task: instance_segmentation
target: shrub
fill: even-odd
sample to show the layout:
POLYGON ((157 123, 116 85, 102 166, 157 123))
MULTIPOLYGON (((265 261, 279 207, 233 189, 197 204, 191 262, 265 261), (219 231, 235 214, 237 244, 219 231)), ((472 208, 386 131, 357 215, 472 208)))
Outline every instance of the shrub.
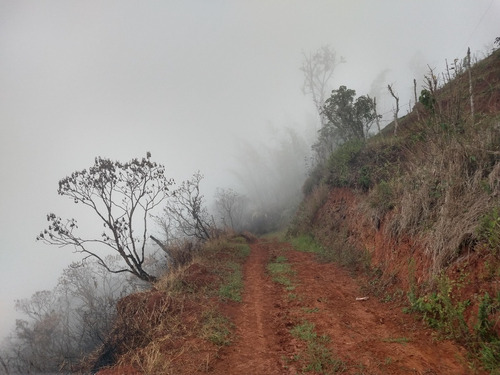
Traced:
POLYGON ((474 331, 480 344, 480 357, 483 364, 486 369, 492 371, 492 374, 500 374, 500 346, 500 339, 495 330, 496 323, 490 319, 500 312, 500 291, 495 299, 491 298, 488 293, 485 293, 480 302, 478 313, 477 322, 474 328, 474 331))
POLYGON ((498 254, 498 252, 500 245, 500 211, 499 207, 494 207, 480 219, 480 223, 477 230, 478 235, 479 239, 487 243, 491 249, 494 254, 498 254))
POLYGON ((353 140, 345 143, 330 155, 326 165, 326 181, 329 185, 339 187, 349 186, 354 184, 352 171, 357 157, 360 153, 366 143, 361 140, 353 140))
POLYGON ((454 297, 456 293, 455 289, 459 289, 462 283, 451 280, 446 275, 442 275, 437 278, 437 290, 429 295, 424 296, 416 299, 412 306, 412 310, 422 313, 424 321, 432 327, 440 331, 448 338, 452 338, 460 342, 467 342, 470 338, 468 327, 464 317, 464 313, 466 309, 470 304, 470 300, 458 301, 454 297))
POLYGON ((394 193, 393 188, 390 183, 383 180, 374 187, 370 194, 369 199, 369 203, 370 207, 376 211, 378 217, 381 217, 394 208, 395 204, 394 199, 394 193))

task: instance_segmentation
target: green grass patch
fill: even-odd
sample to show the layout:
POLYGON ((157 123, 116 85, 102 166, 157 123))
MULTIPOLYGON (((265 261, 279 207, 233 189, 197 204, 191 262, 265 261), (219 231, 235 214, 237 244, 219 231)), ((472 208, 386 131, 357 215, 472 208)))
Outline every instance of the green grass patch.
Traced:
POLYGON ((236 253, 239 258, 245 258, 249 256, 250 254, 250 247, 248 244, 244 243, 240 243, 232 245, 236 252, 236 253))
POLYGON ((346 368, 345 363, 342 361, 333 357, 327 346, 330 342, 330 338, 326 335, 318 336, 315 330, 315 325, 308 321, 304 321, 304 322, 292 328, 290 332, 293 336, 307 343, 306 349, 295 356, 295 360, 301 363, 303 372, 313 372, 321 374, 329 374, 343 372, 346 368))
POLYGON ((495 327, 498 322, 498 314, 500 310, 500 292, 493 298, 487 292, 482 296, 477 297, 479 304, 476 324, 471 332, 465 318, 465 310, 471 304, 470 300, 460 300, 456 298, 458 289, 462 288, 468 275, 464 274, 462 280, 452 280, 445 275, 440 275, 436 280, 436 290, 429 294, 418 297, 409 298, 411 305, 411 309, 404 309, 408 312, 414 311, 422 314, 422 318, 428 325, 437 330, 446 338, 451 338, 463 344, 469 348, 471 356, 481 362, 485 369, 490 371, 491 375, 500 375, 500 338, 496 332, 495 327))
POLYGON ((304 252, 315 253, 320 254, 326 252, 323 248, 312 236, 308 235, 301 235, 291 239, 290 241, 294 248, 300 251, 304 252))
POLYGON ((486 214, 481 217, 480 223, 477 229, 477 233, 480 240, 486 242, 491 250, 493 254, 497 255, 499 253, 500 245, 500 207, 493 207, 486 214))
POLYGON ((244 287, 241 265, 237 263, 231 262, 228 265, 229 271, 225 278, 225 282, 219 287, 218 296, 224 300, 231 300, 237 302, 241 302, 242 300, 241 294, 244 287))
POLYGON ((295 288, 293 282, 291 278, 295 273, 292 269, 286 257, 282 256, 278 256, 275 260, 269 263, 266 268, 268 272, 271 276, 273 281, 284 286, 288 290, 292 290, 295 288))
POLYGON ((293 327, 290 331, 291 335, 295 337, 300 339, 304 341, 309 341, 317 338, 317 336, 315 332, 314 333, 315 326, 312 322, 306 321, 303 322, 303 323, 293 327))
POLYGON ((231 342, 232 331, 234 327, 230 320, 215 310, 209 310, 204 312, 202 318, 202 324, 201 333, 202 337, 208 340, 218 346, 222 346, 229 345, 231 342))
POLYGON ((441 275, 436 279, 437 287, 437 291, 419 298, 410 298, 411 309, 420 313, 423 315, 423 320, 430 326, 438 330, 447 338, 455 339, 460 342, 465 342, 469 337, 469 330, 464 315, 465 310, 470 304, 470 300, 460 301, 456 300, 454 291, 462 287, 462 282, 449 279, 446 275, 441 275))
POLYGON ((369 252, 365 250, 358 249, 348 241, 346 233, 339 232, 328 248, 323 246, 310 235, 301 235, 290 239, 290 243, 299 251, 313 253, 317 256, 319 261, 327 263, 330 262, 335 262, 353 272, 361 270, 366 271, 370 270, 371 258, 369 252))

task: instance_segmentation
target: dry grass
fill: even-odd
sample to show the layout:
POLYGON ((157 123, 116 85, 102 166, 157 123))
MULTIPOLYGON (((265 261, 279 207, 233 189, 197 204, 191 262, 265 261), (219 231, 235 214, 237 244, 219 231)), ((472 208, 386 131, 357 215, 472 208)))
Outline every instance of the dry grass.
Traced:
POLYGON ((420 238, 433 258, 432 274, 436 274, 453 260, 471 251, 478 240, 477 229, 481 218, 493 205, 498 204, 498 194, 500 163, 492 148, 498 148, 496 141, 499 136, 498 128, 491 125, 482 129, 478 128, 470 129, 463 135, 457 134, 451 137, 430 138, 407 151, 406 173, 401 176, 394 185, 397 197, 394 213, 387 228, 390 234, 396 238, 406 234, 420 238))
POLYGON ((224 303, 218 296, 218 289, 231 271, 229 264, 242 263, 250 250, 243 237, 224 240, 220 238, 207 242, 204 247, 194 252, 188 258, 181 256, 182 262, 176 267, 171 267, 169 272, 156 283, 150 291, 132 294, 119 301, 117 306, 118 314, 113 330, 102 349, 94 357, 95 369, 111 365, 119 373, 121 368, 132 368, 144 374, 166 374, 195 373, 208 368, 222 346, 229 344, 233 328, 230 321, 219 313, 219 305, 224 303))
POLYGON ((131 353, 131 358, 123 358, 116 364, 119 366, 123 364, 127 365, 132 362, 134 368, 136 368, 144 374, 173 374, 173 368, 172 363, 174 359, 165 356, 162 347, 162 340, 156 340, 150 342, 147 346, 131 353))

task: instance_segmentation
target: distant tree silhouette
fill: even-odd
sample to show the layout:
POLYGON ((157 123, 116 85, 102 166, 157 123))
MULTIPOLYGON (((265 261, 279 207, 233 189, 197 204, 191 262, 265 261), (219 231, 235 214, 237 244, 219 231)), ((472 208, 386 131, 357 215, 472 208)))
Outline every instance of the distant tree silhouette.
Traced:
POLYGON ((237 231, 243 230, 243 215, 246 203, 246 198, 232 189, 227 189, 217 188, 215 196, 215 205, 220 217, 220 219, 224 227, 237 231))
MULTIPOLYGON (((24 316, 16 320, 16 327, 4 342, 0 354, 0 374, 63 373, 72 373, 72 369, 81 365, 81 360, 102 345, 111 329, 116 315, 116 301, 130 293, 133 287, 131 278, 124 274, 111 274, 99 265, 95 259, 82 265, 73 263, 64 270, 54 290, 36 291, 31 298, 16 300, 15 308, 24 316)), ((106 256, 106 264, 111 265, 119 262, 119 256, 106 256)))
POLYGON ((303 61, 300 69, 304 75, 304 81, 302 89, 304 94, 310 94, 320 117, 321 126, 325 125, 327 121, 323 114, 322 109, 327 95, 329 91, 329 85, 335 70, 338 65, 346 61, 343 57, 338 58, 336 51, 326 44, 320 48, 315 52, 311 54, 303 54, 303 61))
POLYGON ((175 232, 177 239, 188 238, 193 238, 200 241, 208 240, 215 233, 216 229, 213 219, 211 218, 205 205, 204 198, 200 190, 200 184, 203 176, 200 172, 196 172, 190 180, 183 181, 171 194, 164 209, 164 216, 159 218, 160 222, 164 228, 171 228, 171 232, 175 232))

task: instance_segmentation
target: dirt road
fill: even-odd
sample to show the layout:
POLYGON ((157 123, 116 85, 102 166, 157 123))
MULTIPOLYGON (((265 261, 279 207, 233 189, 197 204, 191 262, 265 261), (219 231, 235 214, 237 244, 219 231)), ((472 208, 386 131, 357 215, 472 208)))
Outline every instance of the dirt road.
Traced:
POLYGON ((251 253, 244 267, 245 288, 242 303, 229 304, 225 313, 232 318, 235 325, 236 337, 233 343, 222 351, 221 357, 214 365, 212 372, 216 374, 250 374, 261 375, 315 373, 326 374, 333 373, 383 375, 390 374, 455 375, 476 373, 468 368, 463 349, 449 341, 437 341, 434 334, 413 317, 402 312, 400 307, 390 303, 383 303, 373 298, 359 302, 355 297, 362 297, 358 284, 346 271, 333 264, 321 264, 316 261, 314 255, 295 251, 287 243, 271 242, 259 242, 251 245, 251 253), (289 277, 294 285, 288 289, 272 280, 266 269, 266 265, 278 256, 285 257, 295 273, 289 277), (313 324, 315 339, 310 342, 291 334, 291 329, 305 323, 313 324))

